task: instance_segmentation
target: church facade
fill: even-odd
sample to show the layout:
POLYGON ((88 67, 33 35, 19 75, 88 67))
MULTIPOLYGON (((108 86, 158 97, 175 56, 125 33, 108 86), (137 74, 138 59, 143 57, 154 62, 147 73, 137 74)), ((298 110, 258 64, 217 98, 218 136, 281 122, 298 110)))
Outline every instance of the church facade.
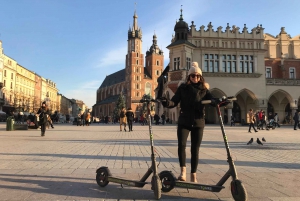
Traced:
POLYGON ((158 47, 156 34, 153 35, 152 46, 146 51, 146 55, 143 54, 142 47, 142 31, 140 27, 138 27, 137 15, 134 11, 133 21, 133 25, 129 28, 125 69, 119 71, 111 74, 106 77, 97 91, 96 103, 93 107, 93 116, 97 117, 112 116, 115 105, 120 94, 124 95, 127 109, 130 106, 134 112, 136 117, 140 116, 141 108, 141 104, 137 103, 142 97, 145 94, 155 97, 154 89, 157 87, 157 79, 161 74, 164 67, 164 58, 163 51, 158 47))

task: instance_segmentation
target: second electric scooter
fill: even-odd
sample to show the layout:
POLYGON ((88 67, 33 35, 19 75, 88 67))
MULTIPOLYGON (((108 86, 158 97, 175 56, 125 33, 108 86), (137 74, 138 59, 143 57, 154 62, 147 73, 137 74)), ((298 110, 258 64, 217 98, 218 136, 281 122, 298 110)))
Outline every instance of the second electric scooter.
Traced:
POLYGON ((162 182, 162 191, 167 192, 171 191, 174 187, 192 189, 208 191, 215 192, 220 192, 224 188, 223 184, 232 176, 231 187, 231 193, 235 201, 247 201, 247 193, 245 188, 241 181, 238 178, 237 173, 229 148, 228 140, 226 135, 222 118, 220 108, 227 105, 237 99, 233 97, 225 97, 225 96, 219 99, 216 98, 211 100, 206 100, 202 101, 202 104, 210 104, 215 106, 219 120, 223 138, 227 154, 227 161, 229 165, 229 169, 216 185, 207 185, 189 182, 179 181, 174 175, 171 171, 163 171, 159 174, 162 182))
POLYGON ((146 103, 147 105, 147 112, 149 128, 150 139, 151 151, 151 157, 152 165, 144 175, 139 181, 122 178, 113 176, 108 168, 108 167, 103 166, 97 169, 96 173, 96 180, 98 185, 102 187, 104 187, 110 182, 118 183, 122 186, 123 184, 129 186, 138 187, 142 188, 145 184, 149 184, 149 182, 146 182, 147 178, 152 174, 151 184, 151 188, 154 192, 155 199, 157 199, 157 200, 161 198, 161 181, 157 171, 157 167, 156 158, 154 151, 153 135, 152 130, 151 122, 150 109, 150 103, 153 102, 158 102, 147 96, 144 96, 142 100, 138 101, 141 103, 146 103))

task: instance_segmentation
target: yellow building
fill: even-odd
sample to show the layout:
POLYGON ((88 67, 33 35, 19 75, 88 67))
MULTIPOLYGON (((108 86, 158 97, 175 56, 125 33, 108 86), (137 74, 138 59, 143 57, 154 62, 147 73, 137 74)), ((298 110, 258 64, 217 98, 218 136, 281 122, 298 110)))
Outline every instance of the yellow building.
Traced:
POLYGON ((35 84, 35 73, 27 69, 19 64, 17 64, 17 71, 15 88, 16 102, 17 104, 16 109, 20 111, 20 110, 26 112, 33 112, 33 107, 35 84))
MULTIPOLYGON (((56 83, 48 79, 45 80, 46 92, 46 97, 42 96, 43 100, 47 102, 48 107, 50 111, 51 112, 58 111, 59 109, 59 105, 61 105, 57 102, 58 100, 57 96, 58 90, 56 87, 56 83)), ((42 85, 43 87, 43 82, 42 85)))
POLYGON ((3 73, 2 77, 3 83, 3 90, 2 88, 4 102, 3 109, 3 111, 8 112, 11 110, 14 110, 14 107, 16 103, 15 88, 16 70, 17 62, 13 59, 4 54, 3 55, 4 60, 3 69, 3 73))

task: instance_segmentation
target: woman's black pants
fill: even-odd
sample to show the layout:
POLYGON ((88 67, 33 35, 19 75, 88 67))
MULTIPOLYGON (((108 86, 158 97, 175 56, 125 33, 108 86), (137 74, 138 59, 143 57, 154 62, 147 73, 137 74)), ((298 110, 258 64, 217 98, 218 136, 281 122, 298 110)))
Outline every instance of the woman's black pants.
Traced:
POLYGON ((189 134, 191 131, 191 173, 196 173, 198 164, 199 156, 199 150, 201 142, 202 142, 204 127, 196 127, 188 128, 181 125, 178 125, 177 133, 178 143, 178 155, 179 159, 180 167, 182 167, 186 166, 186 145, 189 134))

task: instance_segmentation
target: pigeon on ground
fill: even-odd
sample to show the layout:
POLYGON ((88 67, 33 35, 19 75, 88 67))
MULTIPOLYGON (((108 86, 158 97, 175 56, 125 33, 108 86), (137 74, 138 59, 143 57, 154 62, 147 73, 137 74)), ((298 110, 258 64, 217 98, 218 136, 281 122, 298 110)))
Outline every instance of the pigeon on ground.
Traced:
POLYGON ((252 144, 253 140, 253 138, 251 138, 249 142, 248 141, 247 145, 252 144))
POLYGON ((263 136, 262 141, 266 142, 265 138, 263 136))
POLYGON ((263 144, 259 139, 258 137, 256 142, 261 145, 263 145, 263 144))

